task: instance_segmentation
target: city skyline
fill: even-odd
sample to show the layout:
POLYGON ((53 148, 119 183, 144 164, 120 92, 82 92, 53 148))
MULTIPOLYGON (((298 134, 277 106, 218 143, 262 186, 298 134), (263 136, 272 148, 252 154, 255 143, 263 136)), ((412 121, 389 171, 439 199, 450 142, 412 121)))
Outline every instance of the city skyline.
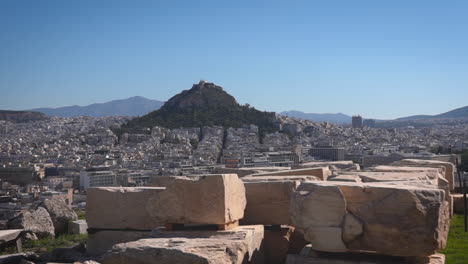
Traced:
POLYGON ((188 3, 184 5, 140 1, 138 7, 128 3, 104 1, 97 3, 89 1, 70 3, 51 1, 24 4, 20 1, 3 1, 0 5, 1 42, 0 57, 1 90, 0 109, 22 110, 43 107, 58 107, 72 105, 84 105, 137 96, 164 101, 202 79, 218 84, 238 99, 239 103, 247 103, 261 110, 276 111, 298 110, 309 113, 332 113, 359 114, 372 118, 389 119, 420 114, 437 114, 465 106, 468 95, 468 53, 465 48, 468 43, 464 28, 468 21, 465 15, 468 5, 461 1, 452 1, 448 4, 435 1, 395 1, 391 3, 328 1, 324 3, 295 2, 287 5, 278 2, 234 3, 229 4, 216 2, 188 3))

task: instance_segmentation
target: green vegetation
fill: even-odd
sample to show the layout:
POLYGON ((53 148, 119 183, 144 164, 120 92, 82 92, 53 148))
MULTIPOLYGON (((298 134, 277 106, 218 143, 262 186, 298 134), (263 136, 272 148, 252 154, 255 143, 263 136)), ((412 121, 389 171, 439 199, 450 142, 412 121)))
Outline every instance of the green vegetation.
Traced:
POLYGON ((446 249, 440 253, 447 255, 446 256, 446 264, 464 264, 468 263, 468 233, 464 232, 464 215, 454 215, 451 221, 449 236, 446 249))
POLYGON ((199 143, 197 139, 192 139, 191 138, 190 143, 194 149, 197 149, 198 145, 198 143, 199 143))
MULTIPOLYGON (((45 238, 37 240, 29 240, 23 244, 23 252, 34 252, 39 254, 52 251, 57 248, 65 248, 73 246, 80 243, 86 243, 88 235, 86 234, 77 234, 73 235, 65 234, 67 235, 62 235, 55 238, 45 238)), ((11 254, 16 253, 16 247, 8 247, 3 250, 0 255, 7 254, 11 254)))
POLYGON ((272 132, 277 130, 274 125, 275 113, 263 112, 247 106, 227 107, 217 106, 219 107, 201 108, 166 108, 157 110, 139 118, 135 118, 122 126, 122 131, 142 130, 141 127, 151 128, 154 126, 161 126, 169 128, 190 127, 217 126, 221 126, 226 128, 231 127, 240 127, 246 125, 254 124, 258 126, 260 131, 265 132, 272 132))
POLYGON ((248 105, 241 105, 236 102, 235 98, 225 92, 222 88, 211 83, 202 83, 194 85, 192 89, 184 91, 176 95, 166 102, 160 109, 138 118, 133 119, 123 125, 120 131, 116 131, 118 135, 125 132, 140 133, 155 126, 160 126, 170 128, 214 126, 231 127, 235 128, 253 124, 259 127, 260 134, 278 131, 275 123, 276 117, 274 112, 268 112, 260 111, 248 105))
POLYGON ((75 210, 76 214, 77 212, 78 219, 83 220, 87 219, 86 218, 86 212, 83 210, 75 210))

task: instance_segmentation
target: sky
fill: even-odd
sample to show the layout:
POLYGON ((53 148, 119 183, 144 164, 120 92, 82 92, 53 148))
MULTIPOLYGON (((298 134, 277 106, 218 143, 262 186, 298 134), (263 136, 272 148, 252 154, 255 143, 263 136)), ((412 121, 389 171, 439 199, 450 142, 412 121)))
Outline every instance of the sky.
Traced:
POLYGON ((312 113, 344 113, 350 115, 359 114, 368 118, 388 119, 417 114, 437 114, 468 105, 468 1, 396 0, 376 0, 234 1, 142 1, 95 0, 65 1, 1 0, 0 5, 0 109, 22 110, 40 107, 57 107, 73 105, 85 105, 136 96, 160 100, 166 100, 203 79, 221 86, 241 103, 247 103, 261 110, 276 111, 296 110, 312 113))

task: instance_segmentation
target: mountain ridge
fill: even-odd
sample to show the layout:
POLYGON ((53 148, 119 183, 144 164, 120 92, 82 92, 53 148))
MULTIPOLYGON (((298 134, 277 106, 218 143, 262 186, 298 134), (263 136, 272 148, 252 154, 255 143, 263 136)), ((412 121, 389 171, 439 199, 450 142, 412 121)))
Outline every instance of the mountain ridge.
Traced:
POLYGON ((159 108, 163 105, 164 101, 153 100, 140 96, 135 96, 125 99, 119 99, 101 103, 95 103, 84 106, 75 105, 55 108, 37 108, 29 110, 28 111, 40 112, 50 116, 66 117, 87 116, 97 117, 108 116, 141 116, 159 108))
POLYGON ((464 107, 457 108, 437 115, 416 115, 395 119, 400 121, 411 120, 431 119, 452 118, 468 118, 468 106, 464 106, 464 107))
POLYGON ((2 120, 14 122, 24 122, 42 120, 47 119, 46 115, 42 113, 34 111, 26 111, 6 110, 0 110, 0 120, 2 120))
POLYGON ((261 132, 276 131, 277 127, 275 123, 277 115, 273 112, 263 112, 247 105, 240 105, 233 96, 224 91, 222 87, 205 81, 201 81, 197 84, 194 84, 191 89, 182 91, 171 98, 159 109, 137 118, 132 119, 122 126, 122 132, 131 131, 141 131, 141 128, 151 128, 155 126, 159 126, 171 128, 186 127, 220 126, 225 127, 241 127, 247 125, 253 124, 258 126, 261 132))

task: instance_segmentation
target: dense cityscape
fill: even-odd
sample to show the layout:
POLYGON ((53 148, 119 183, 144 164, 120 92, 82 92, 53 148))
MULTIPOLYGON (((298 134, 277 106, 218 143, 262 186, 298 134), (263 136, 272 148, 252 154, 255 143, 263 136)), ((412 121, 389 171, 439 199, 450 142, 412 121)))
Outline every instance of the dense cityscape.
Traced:
POLYGON ((2 0, 0 8, 0 264, 468 264, 468 33, 468 1, 339 1, 138 1, 90 0, 68 1, 46 0, 36 1, 2 0))

